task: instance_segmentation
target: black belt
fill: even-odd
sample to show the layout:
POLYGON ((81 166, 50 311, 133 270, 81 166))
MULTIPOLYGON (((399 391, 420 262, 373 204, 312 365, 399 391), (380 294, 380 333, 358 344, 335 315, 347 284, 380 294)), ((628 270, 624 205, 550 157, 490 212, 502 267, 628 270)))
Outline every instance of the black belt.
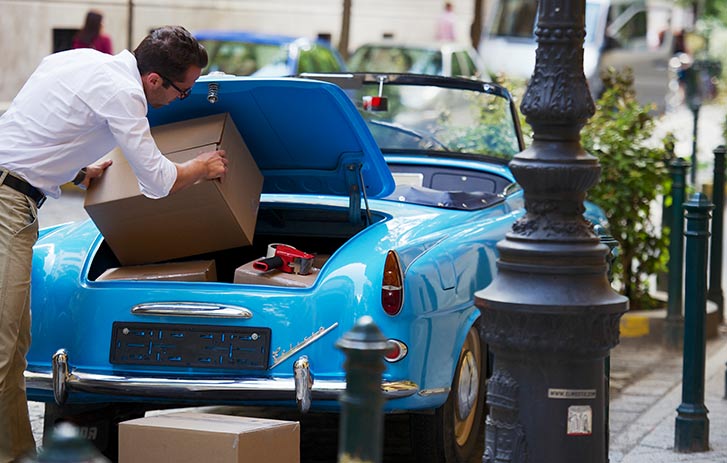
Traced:
POLYGON ((46 195, 26 181, 13 175, 8 172, 4 179, 0 183, 0 185, 6 185, 15 190, 27 196, 33 200, 39 209, 46 200, 46 195))

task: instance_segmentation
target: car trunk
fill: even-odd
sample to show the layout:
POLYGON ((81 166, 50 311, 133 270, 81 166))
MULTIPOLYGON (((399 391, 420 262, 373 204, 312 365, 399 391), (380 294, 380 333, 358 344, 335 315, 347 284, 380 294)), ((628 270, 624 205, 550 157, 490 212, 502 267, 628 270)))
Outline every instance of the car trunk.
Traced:
MULTIPOLYGON (((369 219, 364 212, 357 224, 351 222, 349 208, 339 207, 327 207, 273 203, 262 204, 258 214, 256 230, 252 245, 223 250, 204 254, 193 255, 169 261, 167 263, 214 261, 215 275, 213 282, 234 283, 236 270, 242 267, 248 277, 235 284, 252 284, 278 286, 311 286, 315 281, 319 269, 323 267, 327 259, 355 235, 367 227, 366 223, 374 223, 383 220, 384 216, 379 213, 372 213, 369 219), (305 276, 285 273, 277 269, 266 272, 251 269, 251 264, 267 256, 270 245, 284 244, 315 256, 313 260, 313 271, 305 276), (263 278, 254 278, 258 274, 263 278)), ((89 269, 88 280, 96 280, 109 269, 120 267, 120 263, 109 246, 104 241, 94 256, 89 269)))

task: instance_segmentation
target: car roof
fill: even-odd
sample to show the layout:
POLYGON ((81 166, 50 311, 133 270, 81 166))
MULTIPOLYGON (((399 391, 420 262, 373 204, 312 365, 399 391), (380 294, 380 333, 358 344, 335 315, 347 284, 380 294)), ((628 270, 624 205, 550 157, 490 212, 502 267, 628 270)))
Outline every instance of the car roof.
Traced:
POLYGON ((254 32, 233 30, 201 30, 194 33, 194 36, 199 40, 211 40, 247 42, 265 44, 286 44, 299 41, 304 41, 310 43, 314 43, 330 45, 321 40, 304 37, 291 36, 278 34, 270 34, 254 32))
POLYGON ((341 88, 328 82, 291 78, 255 78, 212 74, 199 78, 189 97, 165 107, 148 111, 148 118, 152 126, 223 113, 229 113, 264 177, 263 193, 290 193, 351 196, 353 188, 363 181, 366 195, 371 198, 383 197, 394 191, 394 180, 379 148, 361 115, 341 88), (217 101, 211 104, 209 100, 210 84, 217 86, 217 101))
POLYGON ((396 48, 409 49, 432 50, 440 50, 444 49, 459 50, 468 50, 473 49, 470 45, 462 43, 452 42, 411 42, 383 41, 373 42, 364 43, 355 49, 372 48, 396 48))

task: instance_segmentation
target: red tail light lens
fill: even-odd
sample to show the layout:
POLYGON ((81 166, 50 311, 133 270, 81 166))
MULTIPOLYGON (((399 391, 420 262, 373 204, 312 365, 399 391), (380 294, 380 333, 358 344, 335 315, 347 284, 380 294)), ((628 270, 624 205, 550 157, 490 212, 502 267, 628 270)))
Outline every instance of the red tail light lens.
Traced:
POLYGON ((389 251, 386 258, 382 286, 382 307, 387 314, 392 316, 396 315, 401 311, 403 304, 403 274, 398 256, 395 251, 389 251))
POLYGON ((385 360, 390 363, 396 362, 402 359, 407 355, 408 351, 408 347, 402 342, 393 338, 388 340, 390 348, 385 354, 385 360))

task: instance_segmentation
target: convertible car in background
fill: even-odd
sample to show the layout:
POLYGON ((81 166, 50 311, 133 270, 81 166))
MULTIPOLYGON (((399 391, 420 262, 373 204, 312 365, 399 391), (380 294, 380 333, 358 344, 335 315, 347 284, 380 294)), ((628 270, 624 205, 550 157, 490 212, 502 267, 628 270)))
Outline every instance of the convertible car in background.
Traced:
MULTIPOLYGON (((364 316, 370 316, 390 343, 382 385, 386 413, 407 413, 417 462, 467 462, 481 455, 484 439, 485 388, 489 353, 479 334, 480 318, 473 293, 489 285, 496 271, 497 245, 524 211, 523 193, 506 165, 524 147, 516 110, 508 91, 497 85, 468 79, 402 74, 327 74, 265 79, 215 74, 200 78, 187 99, 148 113, 152 126, 228 112, 265 178, 252 245, 177 259, 181 261, 213 260, 218 271, 214 281, 167 281, 105 280, 98 277, 121 264, 92 220, 42 229, 34 254, 32 292, 33 340, 26 373, 29 400, 46 402, 46 429, 59 420, 75 421, 99 447, 113 446, 114 423, 154 409, 221 404, 298 409, 302 412, 336 412, 346 384, 343 353, 334 344, 364 316), (269 269, 270 249, 313 260, 295 261, 292 274, 269 269), (237 270, 251 264, 246 281, 236 283, 237 270)), ((594 224, 605 225, 603 214, 589 203, 586 215, 594 224)))

